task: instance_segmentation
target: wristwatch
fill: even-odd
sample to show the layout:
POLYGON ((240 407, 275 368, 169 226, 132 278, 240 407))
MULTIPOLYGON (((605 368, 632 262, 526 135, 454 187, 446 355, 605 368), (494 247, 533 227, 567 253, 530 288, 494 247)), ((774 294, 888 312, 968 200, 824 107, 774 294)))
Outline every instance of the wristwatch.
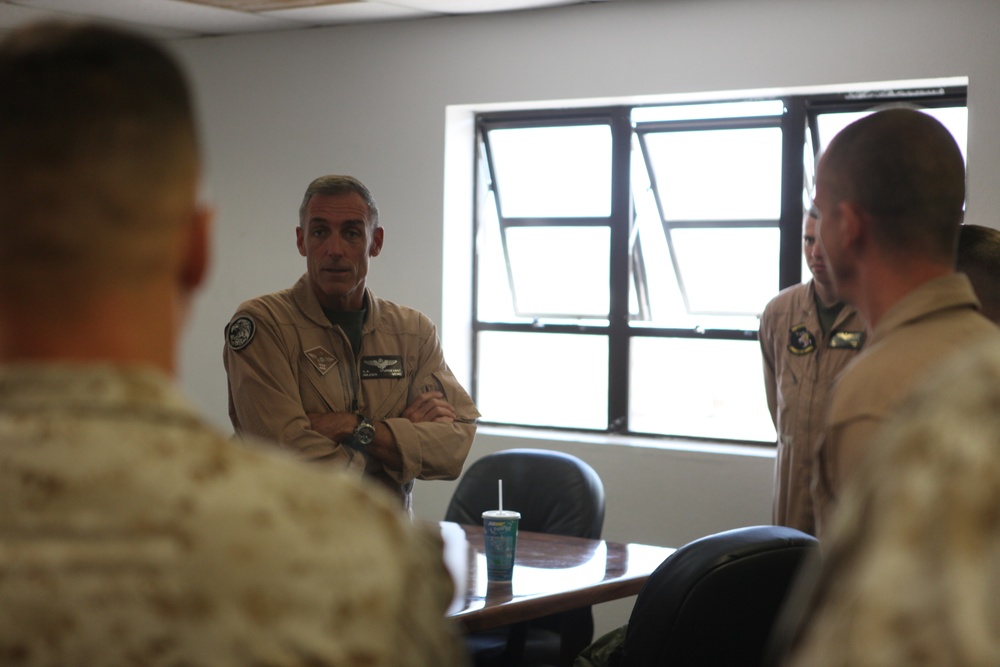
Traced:
POLYGON ((374 440, 375 434, 375 427, 372 421, 363 416, 359 415, 361 420, 352 433, 351 446, 356 449, 363 450, 374 440))

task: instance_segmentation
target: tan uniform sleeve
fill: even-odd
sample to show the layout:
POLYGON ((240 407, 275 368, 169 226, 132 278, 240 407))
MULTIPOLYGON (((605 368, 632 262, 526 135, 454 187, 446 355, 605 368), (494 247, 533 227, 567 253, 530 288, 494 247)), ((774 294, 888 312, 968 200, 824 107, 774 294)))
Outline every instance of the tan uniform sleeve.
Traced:
POLYGON ((294 363, 269 319, 255 313, 241 312, 234 315, 233 322, 244 316, 253 321, 255 330, 252 338, 242 349, 235 349, 227 343, 224 353, 224 361, 228 376, 230 417, 237 434, 245 437, 250 436, 278 444, 305 460, 335 462, 360 471, 364 469, 364 457, 359 453, 312 430, 302 402, 297 375, 294 363))
POLYGON ((815 482, 813 496, 817 529, 817 533, 821 535, 829 525, 830 520, 838 499, 849 479, 857 473, 871 444, 871 440, 881 424, 881 420, 873 416, 861 416, 839 423, 829 425, 824 434, 817 459, 818 471, 815 482))
POLYGON ((414 479, 455 479, 460 475, 476 434, 476 420, 480 415, 471 398, 447 366, 436 332, 432 332, 421 356, 420 366, 415 372, 408 399, 408 404, 425 391, 436 390, 443 393, 458 415, 458 419, 452 423, 427 422, 413 423, 403 417, 384 420, 395 438, 403 460, 402 470, 385 472, 397 483, 404 484, 414 479))
POLYGON ((771 320, 766 307, 761 319, 758 337, 761 349, 764 381, 767 403, 774 426, 777 428, 777 389, 774 332, 770 324, 771 320))
POLYGON ((826 447, 825 463, 827 470, 825 474, 831 486, 834 498, 838 496, 844 487, 845 481, 856 474, 870 446, 872 439, 882 421, 872 416, 866 416, 853 419, 844 423, 833 425, 828 431, 828 440, 826 447))

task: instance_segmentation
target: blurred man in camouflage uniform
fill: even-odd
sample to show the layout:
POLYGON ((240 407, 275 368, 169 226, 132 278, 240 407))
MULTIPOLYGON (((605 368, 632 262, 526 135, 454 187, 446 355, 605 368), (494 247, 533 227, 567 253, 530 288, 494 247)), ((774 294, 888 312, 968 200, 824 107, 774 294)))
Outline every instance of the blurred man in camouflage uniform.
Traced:
POLYGON ((207 269, 209 212, 198 203, 199 156, 189 94, 182 74, 170 56, 146 40, 107 27, 44 24, 17 31, 0 44, 0 340, 0 665, 205 665, 454 665, 463 662, 460 645, 443 617, 453 591, 436 540, 407 523, 390 497, 352 477, 326 474, 260 449, 235 445, 203 421, 173 387, 180 325, 207 269))

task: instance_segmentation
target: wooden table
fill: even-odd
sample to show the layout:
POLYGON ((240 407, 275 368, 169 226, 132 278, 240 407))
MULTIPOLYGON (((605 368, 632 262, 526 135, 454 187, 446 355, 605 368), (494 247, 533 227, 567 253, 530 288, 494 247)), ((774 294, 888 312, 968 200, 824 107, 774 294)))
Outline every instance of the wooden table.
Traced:
POLYGON ((559 536, 522 531, 518 534, 512 583, 488 583, 485 564, 483 527, 440 522, 441 530, 445 543, 445 559, 456 583, 456 596, 447 614, 470 632, 545 616, 637 594, 650 574, 674 549, 662 547, 559 536))

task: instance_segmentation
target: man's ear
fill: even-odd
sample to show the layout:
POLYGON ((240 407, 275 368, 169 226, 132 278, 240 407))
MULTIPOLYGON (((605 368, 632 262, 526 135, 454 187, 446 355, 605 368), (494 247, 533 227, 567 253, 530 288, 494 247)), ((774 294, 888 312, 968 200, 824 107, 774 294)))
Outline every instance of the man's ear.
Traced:
POLYGON ((870 241, 870 218, 865 211, 856 204, 848 201, 843 201, 838 204, 840 214, 839 218, 841 238, 843 242, 843 247, 856 254, 870 241))
POLYGON ((296 228, 296 244, 299 252, 301 256, 305 257, 306 253, 304 231, 301 225, 297 225, 296 228))
POLYGON ((371 246, 368 254, 372 257, 378 256, 380 254, 384 240, 384 228, 379 227, 374 230, 371 246))
POLYGON ((184 242, 184 255, 182 259, 180 278, 182 288, 187 292, 193 292, 205 282, 211 262, 210 258, 211 252, 210 246, 211 226, 215 213, 213 208, 204 204, 198 204, 191 213, 191 222, 187 227, 184 242))

